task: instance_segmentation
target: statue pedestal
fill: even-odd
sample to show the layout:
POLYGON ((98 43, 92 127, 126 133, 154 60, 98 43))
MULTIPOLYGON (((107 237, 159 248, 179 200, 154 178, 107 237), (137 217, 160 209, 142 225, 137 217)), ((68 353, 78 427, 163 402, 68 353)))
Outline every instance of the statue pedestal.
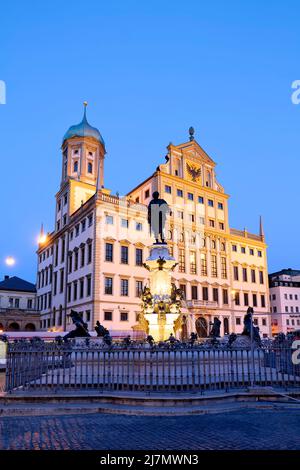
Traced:
POLYGON ((171 281, 172 280, 171 273, 176 265, 175 259, 170 254, 167 244, 154 244, 150 250, 150 255, 147 259, 145 265, 150 274, 150 285, 148 289, 147 296, 144 291, 144 302, 142 314, 142 318, 148 322, 147 333, 153 337, 155 341, 163 341, 169 339, 171 332, 175 337, 174 323, 180 314, 180 303, 178 291, 171 281))
POLYGON ((175 322, 179 315, 178 313, 171 313, 163 314, 151 313, 144 315, 149 324, 149 334, 153 337, 155 341, 163 341, 167 340, 172 333, 175 337, 174 325, 174 321, 175 322))

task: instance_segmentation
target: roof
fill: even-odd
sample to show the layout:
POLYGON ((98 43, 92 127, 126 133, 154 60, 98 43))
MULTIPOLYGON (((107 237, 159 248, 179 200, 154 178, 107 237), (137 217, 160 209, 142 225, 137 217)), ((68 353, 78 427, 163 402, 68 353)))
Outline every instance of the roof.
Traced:
POLYGON ((272 273, 269 274, 269 277, 272 278, 283 275, 287 275, 292 277, 300 275, 300 270, 292 269, 293 268, 289 268, 287 269, 283 269, 280 271, 272 273))
POLYGON ((36 287, 35 285, 16 276, 12 276, 14 277, 9 277, 5 278, 1 283, 0 281, 0 290, 3 291, 13 291, 28 292, 35 293, 36 291, 36 287))
POLYGON ((91 126, 88 122, 86 116, 86 104, 84 108, 84 113, 82 121, 79 124, 71 126, 65 134, 63 138, 63 142, 68 139, 72 138, 73 137, 92 137, 98 141, 101 142, 105 148, 105 144, 103 139, 98 129, 94 127, 91 126))

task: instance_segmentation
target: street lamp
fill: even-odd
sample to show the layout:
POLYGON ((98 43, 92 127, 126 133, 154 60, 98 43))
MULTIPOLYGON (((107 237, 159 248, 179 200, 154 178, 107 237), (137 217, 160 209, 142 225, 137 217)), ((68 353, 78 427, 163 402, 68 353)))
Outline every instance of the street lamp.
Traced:
POLYGON ((8 256, 5 260, 5 264, 10 267, 14 266, 16 262, 15 258, 11 257, 13 256, 8 256))

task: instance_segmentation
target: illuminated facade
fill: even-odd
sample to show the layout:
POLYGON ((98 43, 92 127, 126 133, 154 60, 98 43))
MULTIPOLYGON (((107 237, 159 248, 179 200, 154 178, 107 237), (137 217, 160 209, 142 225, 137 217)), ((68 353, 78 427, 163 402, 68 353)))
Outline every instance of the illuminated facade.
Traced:
POLYGON ((283 270, 269 275, 270 305, 272 324, 272 334, 275 335, 281 332, 286 334, 296 330, 300 330, 300 270, 284 269, 283 270))
POLYGON ((171 214, 168 219, 167 238, 172 254, 179 263, 173 273, 173 282, 184 291, 186 312, 189 317, 188 328, 183 326, 181 333, 185 337, 192 329, 205 337, 209 331, 209 324, 216 316, 222 321, 221 334, 241 332, 243 328, 243 317, 249 305, 254 306, 255 318, 264 336, 270 335, 269 299, 266 248, 262 225, 258 235, 229 228, 228 215, 228 196, 216 179, 214 162, 195 140, 191 128, 189 141, 179 145, 169 144, 166 162, 160 165, 152 175, 122 198, 111 193, 104 185, 105 144, 98 130, 88 125, 85 114, 82 123, 71 127, 64 137, 62 147, 62 179, 60 188, 56 196, 55 230, 39 245, 37 286, 38 306, 41 312, 41 325, 43 329, 69 330, 68 314, 72 308, 80 311, 91 330, 97 320, 116 334, 132 334, 132 327, 136 324, 141 304, 140 295, 143 287, 149 283, 148 272, 143 265, 153 241, 150 237, 147 221, 147 206, 155 190, 170 204, 171 214))

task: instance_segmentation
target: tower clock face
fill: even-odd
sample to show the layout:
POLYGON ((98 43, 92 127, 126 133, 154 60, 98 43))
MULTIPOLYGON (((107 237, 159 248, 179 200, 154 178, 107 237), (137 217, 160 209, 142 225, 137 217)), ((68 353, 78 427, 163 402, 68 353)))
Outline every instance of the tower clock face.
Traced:
POLYGON ((192 182, 196 182, 200 179, 201 175, 201 168, 196 166, 195 164, 186 162, 186 166, 187 174, 190 180, 194 181, 192 182))

